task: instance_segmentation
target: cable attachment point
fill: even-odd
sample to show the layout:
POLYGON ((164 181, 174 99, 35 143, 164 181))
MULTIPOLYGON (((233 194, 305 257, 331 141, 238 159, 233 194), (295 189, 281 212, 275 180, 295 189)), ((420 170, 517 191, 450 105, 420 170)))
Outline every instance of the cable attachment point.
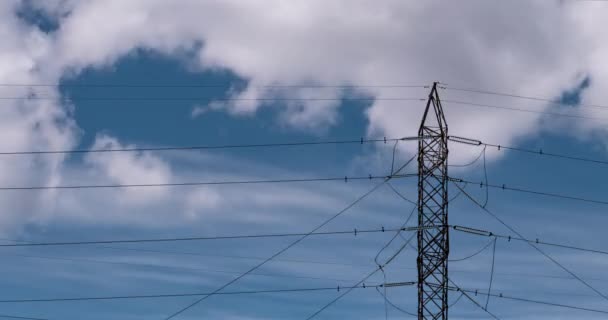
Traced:
POLYGON ((498 145, 497 148, 499 152, 501 149, 501 145, 498 145))
POLYGON ((384 232, 385 232, 385 230, 384 226, 382 226, 381 231, 384 232))
POLYGON ((453 226, 453 229, 457 231, 479 235, 491 237, 493 235, 492 232, 490 232, 483 230, 472 228, 461 226, 453 226))
POLYGON ((348 181, 348 179, 346 175, 344 178, 344 182, 347 183, 348 181))
POLYGON ((354 232, 354 236, 357 236, 357 230, 355 227, 354 232))
POLYGON ((362 136, 360 141, 362 145, 364 142, 364 140, 362 136))
POLYGON ((387 142, 387 138, 385 136, 384 138, 384 144, 388 143, 387 142))
POLYGON ((483 144, 480 140, 477 140, 463 137, 453 136, 448 136, 448 140, 450 140, 454 142, 459 143, 477 146, 479 146, 483 144))
POLYGON ((416 282, 397 282, 395 283, 384 283, 383 286, 388 288, 389 287, 393 287, 410 286, 416 284, 416 282))

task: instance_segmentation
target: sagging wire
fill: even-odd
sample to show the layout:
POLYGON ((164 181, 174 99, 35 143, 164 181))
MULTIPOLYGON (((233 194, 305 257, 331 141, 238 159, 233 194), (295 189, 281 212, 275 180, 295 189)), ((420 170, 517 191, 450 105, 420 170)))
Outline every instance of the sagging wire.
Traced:
POLYGON ((488 289, 488 293, 485 305, 485 309, 487 310, 489 301, 490 299, 494 273, 495 264, 495 260, 496 248, 497 239, 498 238, 494 237, 493 246, 492 263, 491 267, 490 280, 488 289))
POLYGON ((480 254, 481 253, 496 241, 496 238, 492 239, 494 240, 491 240, 479 250, 472 254, 462 258, 454 259, 449 259, 448 262, 457 262, 466 260, 474 257, 480 254))
MULTIPOLYGON (((407 247, 407 243, 405 243, 384 263, 368 274, 362 279, 354 286, 349 288, 343 293, 326 304, 310 316, 305 319, 310 320, 314 318, 330 306, 337 302, 346 295, 351 292, 354 287, 361 285, 361 284, 379 271, 383 269, 387 266, 407 247)), ((410 239, 413 239, 416 234, 414 233, 410 239)))
POLYGON ((450 308, 451 308, 457 304, 461 299, 464 295, 462 292, 461 293, 457 299, 456 297, 456 299, 452 304, 447 307, 450 308))
MULTIPOLYGON (((387 300, 385 297, 384 302, 385 320, 388 320, 388 307, 387 300)), ((383 269, 379 270, 381 271, 383 278, 383 283, 387 283, 387 280, 386 273, 383 269)), ((383 287, 384 293, 384 295, 382 296, 386 297, 388 296, 388 292, 386 286, 383 287)), ((378 288, 375 289, 379 292, 378 288)))
MULTIPOLYGON (((379 251, 374 260, 378 266, 377 268, 368 274, 356 284, 357 286, 364 282, 379 271, 382 271, 384 274, 384 268, 390 264, 407 246, 408 242, 402 245, 385 263, 381 264, 378 262, 378 258, 381 253, 391 244, 400 232, 397 232, 395 236, 379 251)), ((330 306, 337 302, 343 297, 352 291, 352 288, 350 288, 344 292, 340 295, 329 302, 312 314, 305 320, 309 320, 314 318, 330 306)), ((416 154, 403 165, 395 172, 393 172, 394 168, 394 161, 391 167, 391 176, 395 173, 399 172, 410 164, 416 157, 416 154)), ((409 221, 415 210, 415 207, 410 216, 403 225, 404 227, 409 221)), ((410 242, 416 234, 415 232, 410 239, 410 242)), ((396 148, 395 144, 394 151, 396 148)), ((387 180, 385 183, 389 181, 387 180)))
MULTIPOLYGON (((380 272, 382 273, 384 279, 384 283, 388 282, 387 281, 386 274, 383 267, 378 260, 383 251, 387 249, 393 242, 398 236, 405 240, 401 234, 401 230, 398 230, 392 238, 379 250, 374 259, 374 261, 378 267, 380 272)), ((404 223, 402 228, 406 226, 409 222, 413 216, 417 208, 417 204, 411 211, 409 215, 404 223)), ((387 299, 385 299, 385 316, 388 320, 388 312, 387 299)), ((404 244, 406 247, 410 243, 416 233, 414 233, 404 244)), ((384 286, 384 297, 388 296, 387 288, 384 286)))
MULTIPOLYGON (((488 177, 486 162, 486 152, 487 146, 484 146, 483 151, 483 165, 484 171, 485 185, 487 186, 489 184, 488 177)), ((485 190, 485 200, 482 206, 484 208, 486 208, 487 205, 489 200, 489 188, 486 187, 485 190)))
MULTIPOLYGON (((475 157, 475 159, 465 164, 449 164, 448 167, 468 167, 473 165, 483 158, 483 163, 485 175, 485 182, 487 186, 488 180, 486 166, 486 147, 488 146, 484 146, 484 147, 480 153, 475 157)), ((457 194, 450 199, 449 200, 450 203, 462 195, 462 192, 459 190, 457 194)), ((486 189, 486 199, 484 204, 488 205, 487 204, 488 200, 488 193, 486 189)), ((466 184, 465 187, 466 189, 466 184)))
MULTIPOLYGON (((480 187, 483 188, 485 182, 485 199, 482 206, 485 210, 489 200, 489 191, 487 187, 489 185, 487 169, 487 161, 486 157, 487 145, 478 140, 455 136, 449 136, 448 138, 449 140, 457 143, 475 146, 479 146, 483 145, 483 148, 479 155, 472 161, 466 164, 458 165, 447 165, 453 167, 465 167, 470 166, 474 164, 481 158, 483 158, 484 181, 480 183, 480 187)), ((462 191, 457 195, 460 196, 463 191, 462 191)))
POLYGON ((394 146, 393 145, 392 158, 390 174, 392 175, 394 172, 394 166, 396 153, 397 147, 399 140, 396 140, 394 146))
POLYGON ((486 309, 482 306, 474 299, 458 286, 452 279, 448 278, 448 281, 455 287, 457 291, 462 293, 463 297, 464 296, 478 307, 481 309, 493 318, 497 320, 501 320, 498 317, 486 309))
MULTIPOLYGON (((385 306, 387 304, 391 306, 393 308, 405 314, 415 317, 418 315, 405 310, 394 303, 384 294, 378 289, 380 288, 376 288, 376 290, 383 298, 385 302, 385 306)), ((385 292, 386 294, 386 289, 385 292)))
POLYGON ((482 150, 475 158, 475 159, 468 163, 464 164, 448 164, 448 167, 468 167, 473 165, 483 156, 484 150, 482 150))
POLYGON ((406 197, 401 193, 389 182, 387 182, 387 184, 396 195, 405 201, 417 206, 417 203, 411 200, 406 197))
MULTIPOLYGON (((594 292, 599 296, 607 300, 608 300, 608 295, 604 294, 582 278, 548 254, 543 250, 534 244, 530 242, 525 242, 530 246, 544 256, 554 264, 560 268, 582 284, 594 292)), ((464 194, 468 198, 485 212, 497 221, 502 225, 520 238, 524 238, 522 234, 520 233, 514 228, 501 219, 498 215, 486 208, 483 208, 480 203, 467 193, 465 191, 464 194)), ((453 182, 456 187, 460 188, 460 184, 453 182)))
MULTIPOLYGON (((387 289, 385 285, 383 294, 377 287, 376 290, 384 299, 385 311, 385 316, 388 320, 388 311, 387 304, 391 306, 397 310, 406 314, 414 316, 418 316, 403 309, 396 305, 389 299, 387 289)), ((412 234, 409 239, 404 239, 400 232, 396 234, 401 236, 405 241, 405 242, 398 251, 398 253, 394 255, 389 261, 391 261, 408 246, 417 234, 416 233, 412 234)), ((384 279, 385 284, 386 282, 386 275, 382 266, 378 262, 376 256, 375 261, 378 265, 378 270, 382 272, 384 279)), ((416 206, 408 218, 408 221, 412 216, 412 215, 415 210, 416 206)), ((389 263, 385 263, 386 266, 389 263)), ((391 241, 395 239, 393 238, 391 241)), ((381 249, 384 250, 385 248, 381 249)))
MULTIPOLYGON (((401 230, 399 230, 378 252, 374 258, 374 261, 378 267, 379 271, 382 273, 384 282, 385 284, 387 282, 387 278, 386 273, 384 269, 378 260, 380 255, 390 246, 397 237, 401 235, 401 230)), ((417 203, 409 199, 399 192, 396 189, 389 181, 387 184, 392 191, 399 197, 405 201, 415 205, 414 207, 404 222, 403 227, 404 227, 408 224, 417 208, 417 203)), ((385 319, 389 320, 388 319, 388 303, 394 306, 388 299, 388 292, 386 287, 387 286, 383 287, 384 292, 383 295, 377 287, 376 289, 384 298, 385 319)), ((398 143, 400 141, 396 140, 393 147, 391 169, 391 176, 393 173, 395 160, 398 143)), ((406 241, 405 245, 409 244, 413 238, 413 236, 407 241, 406 241)), ((416 156, 415 154, 414 157, 407 162, 406 165, 410 163, 416 156)))

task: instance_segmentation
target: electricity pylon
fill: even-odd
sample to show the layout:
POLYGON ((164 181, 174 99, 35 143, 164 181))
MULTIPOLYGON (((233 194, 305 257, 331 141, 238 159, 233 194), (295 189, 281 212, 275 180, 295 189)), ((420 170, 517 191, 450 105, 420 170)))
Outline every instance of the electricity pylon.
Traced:
POLYGON ((418 320, 437 319, 448 319, 448 258, 449 250, 447 185, 448 181, 447 171, 448 149, 448 129, 437 90, 438 83, 434 83, 426 106, 419 130, 418 161, 419 169, 418 194, 418 256, 417 260, 418 280, 418 320))

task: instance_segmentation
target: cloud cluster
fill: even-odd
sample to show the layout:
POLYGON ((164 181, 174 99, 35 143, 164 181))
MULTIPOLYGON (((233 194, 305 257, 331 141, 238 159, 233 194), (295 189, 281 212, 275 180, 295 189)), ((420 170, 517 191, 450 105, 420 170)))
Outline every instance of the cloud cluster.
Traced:
MULTIPOLYGON (((606 11, 598 10, 603 4, 554 1, 408 1, 390 0, 378 2, 359 0, 326 1, 156 0, 71 0, 29 1, 5 0, 0 5, 0 83, 55 83, 78 74, 85 68, 107 68, 136 49, 150 50, 172 56, 188 52, 188 62, 202 69, 228 69, 248 81, 245 89, 231 93, 235 101, 224 105, 214 104, 212 110, 223 109, 236 115, 251 114, 264 107, 280 108, 282 125, 309 130, 315 130, 336 124, 340 98, 356 96, 375 98, 367 111, 369 122, 368 133, 373 135, 402 136, 415 134, 423 104, 419 101, 396 101, 391 99, 404 97, 425 98, 429 89, 385 88, 377 85, 406 84, 427 84, 437 80, 454 87, 502 89, 513 93, 557 97, 564 91, 577 86, 584 77, 591 79, 591 86, 584 92, 583 102, 590 103, 606 100, 603 88, 608 82, 607 46, 603 38, 606 11), (44 30, 20 17, 18 12, 25 9, 38 10, 58 24, 55 30, 44 30), (268 85, 372 85, 355 91, 332 88, 272 90, 268 85), (290 102, 270 104, 262 99, 296 97, 290 102)), ((71 114, 71 107, 61 102, 59 92, 50 91, 58 100, 3 101, 0 120, 2 150, 71 149, 78 143, 79 130, 71 114)), ((543 111, 552 110, 555 106, 531 101, 509 100, 495 101, 496 97, 467 94, 442 90, 451 133, 502 143, 513 143, 515 139, 537 133, 545 127, 555 125, 550 121, 540 122, 542 115, 460 105, 446 101, 466 100, 479 103, 511 105, 543 111)), ((180 175, 170 164, 154 156, 145 154, 131 157, 112 155, 86 157, 84 165, 100 181, 171 181, 180 175)), ((3 158, 0 162, 0 182, 5 185, 61 184, 75 169, 65 167, 65 158, 57 157, 3 158)), ((0 202, 20 217, 3 214, 1 223, 35 219, 62 201, 52 192, 40 192, 27 201, 3 194, 0 202)), ((120 194, 125 203, 142 206, 158 202, 173 203, 175 195, 159 190, 152 192, 131 192, 120 194)), ((588 135, 605 132, 602 120, 559 123, 564 128, 582 131, 588 135)), ((209 201, 201 204, 200 196, 192 195, 183 203, 205 207, 221 201, 220 195, 208 195, 209 201)), ((29 89, 2 87, 2 96, 32 94, 29 89)), ((115 138, 100 136, 96 146, 120 144, 115 138)), ((566 111, 580 114, 595 112, 580 108, 566 111)), ((192 116, 205 116, 196 110, 192 116)))

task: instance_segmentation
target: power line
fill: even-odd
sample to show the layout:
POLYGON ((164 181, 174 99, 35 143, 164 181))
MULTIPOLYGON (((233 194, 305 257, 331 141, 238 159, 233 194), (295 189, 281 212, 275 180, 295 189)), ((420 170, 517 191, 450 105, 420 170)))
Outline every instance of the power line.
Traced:
MULTIPOLYGON (((525 242, 552 262, 554 264, 560 268, 578 281, 604 299, 608 300, 608 296, 607 296, 580 277, 575 273, 560 263, 551 256, 537 246, 529 242, 525 242)), ((482 205, 478 202, 470 195, 466 192, 456 183, 454 183, 456 187, 460 189, 466 197, 470 199, 472 202, 497 221, 501 224, 519 237, 524 238, 517 230, 512 227, 491 211, 482 205)))
POLYGON ((557 243, 542 241, 539 239, 527 239, 522 237, 506 235, 503 235, 488 231, 460 226, 453 226, 454 230, 475 235, 506 239, 510 242, 512 240, 544 245, 586 252, 599 254, 608 255, 608 251, 593 249, 586 248, 557 243))
POLYGON ((591 312, 604 314, 608 314, 608 311, 576 306, 563 304, 551 302, 535 300, 531 299, 517 297, 505 295, 501 293, 497 294, 492 294, 484 293, 478 290, 474 290, 457 288, 450 288, 450 290, 462 292, 474 293, 476 294, 489 296, 499 298, 517 301, 522 302, 538 304, 551 306, 571 309, 591 312))
MULTIPOLYGON (((472 302, 479 308, 496 320, 499 320, 499 318, 491 312, 485 308, 478 302, 461 289, 460 288, 452 279, 448 278, 448 280, 453 286, 457 288, 459 292, 462 292, 465 297, 472 302)), ((447 287, 448 291, 450 288, 448 285, 447 287)))
POLYGON ((13 319, 30 320, 50 320, 45 318, 25 317, 23 316, 18 316, 10 315, 0 314, 0 318, 13 319))
MULTIPOLYGON (((180 255, 200 257, 227 258, 233 259, 256 260, 262 260, 266 259, 262 257, 235 255, 213 254, 206 254, 195 252, 190 252, 166 250, 121 247, 103 246, 95 246, 94 248, 122 251, 128 251, 150 253, 157 253, 171 255, 180 255)), ((291 263, 319 264, 322 265, 336 265, 352 267, 367 267, 367 265, 356 264, 333 261, 321 261, 297 259, 274 259, 277 261, 291 263)), ((62 260, 76 261, 97 262, 96 260, 54 257, 12 254, 12 256, 17 256, 29 258, 34 258, 62 260)), ((28 243, 27 241, 23 241, 11 239, 0 239, 1 240, 19 243, 28 243)), ((7 255, 5 252, 3 255, 7 255)))
MULTIPOLYGON (((378 265, 376 269, 369 273, 363 278, 358 282, 357 282, 355 286, 359 286, 379 271, 381 271, 387 266, 406 248, 409 243, 416 235, 416 233, 410 237, 410 239, 403 244, 384 264, 378 265)), ((336 297, 315 312, 305 319, 310 320, 314 318, 331 306, 337 302, 352 291, 352 289, 349 289, 340 295, 336 297)), ((404 283, 404 285, 415 285, 417 282, 407 282, 409 283, 404 283)))
POLYGON ((19 247, 42 246, 66 246, 81 245, 104 244, 133 243, 146 243, 169 242, 195 241, 216 240, 254 239, 263 238, 295 237, 307 235, 311 236, 330 235, 353 235, 373 233, 393 232, 400 231, 415 231, 421 229, 418 227, 406 227, 402 228, 396 228, 368 229, 360 230, 356 229, 345 231, 329 231, 323 232, 301 233, 264 234, 248 235, 221 236, 207 237, 195 237, 173 238, 142 239, 120 240, 83 241, 63 242, 34 242, 22 243, 0 244, 0 247, 19 247))
MULTIPOLYGON (((62 99, 75 102, 81 101, 94 102, 122 102, 142 101, 151 102, 184 101, 207 101, 207 100, 227 103, 241 101, 274 102, 294 102, 317 101, 333 101, 356 102, 391 101, 423 101, 426 99, 410 97, 394 97, 388 98, 366 97, 350 97, 333 98, 329 97, 311 98, 230 98, 199 97, 71 97, 62 99)), ((62 100, 61 97, 39 96, 33 96, 29 97, 0 97, 0 100, 9 101, 53 100, 62 100)))
MULTIPOLYGON (((378 257, 381 253, 384 250, 392 243, 397 236, 402 234, 398 231, 395 236, 391 239, 383 246, 373 260, 377 264, 377 268, 373 270, 357 283, 355 285, 360 285, 379 271, 383 273, 384 279, 386 279, 384 268, 388 265, 403 251, 416 235, 414 234, 390 257, 382 264, 378 262, 378 257)), ((314 318, 348 294, 353 290, 348 290, 336 297, 305 319, 310 320, 314 318)), ((390 181, 385 181, 400 198, 407 201, 410 201, 400 193, 393 187, 390 185, 390 181)), ((398 173, 412 161, 417 157, 415 155, 396 171, 398 173)), ((404 225, 409 221, 418 205, 416 203, 414 208, 407 219, 404 225)), ((415 284, 415 281, 410 284, 415 284)))
MULTIPOLYGON (((383 176, 367 175, 369 176, 341 177, 329 177, 313 178, 291 179, 250 180, 218 181, 181 182, 171 183, 158 183, 136 184, 118 184, 96 185, 74 185, 52 186, 35 186, 13 187, 0 187, 0 191, 17 190, 36 190, 59 189, 89 189, 112 188, 154 187, 167 187, 190 186, 213 185, 232 185, 255 184, 287 183, 310 182, 342 181, 347 182, 350 180, 372 180, 385 179, 389 178, 388 176, 383 176)), ((402 175, 389 176, 390 178, 401 178, 415 176, 418 174, 406 174, 402 175)))
POLYGON ((450 259, 447 261, 452 262, 458 262, 462 261, 467 260, 474 257, 478 255, 484 251, 491 245, 492 245, 494 241, 492 240, 482 247, 482 248, 475 252, 462 258, 454 259, 450 259))
MULTIPOLYGON (((595 199, 591 199, 574 196, 546 192, 542 191, 538 191, 514 187, 510 187, 505 184, 500 185, 486 184, 481 183, 481 187, 486 187, 506 190, 532 194, 550 197, 584 202, 597 204, 604 205, 608 205, 608 201, 599 200, 595 199)), ((479 183, 471 181, 461 179, 457 178, 448 178, 453 182, 461 182, 467 184, 479 184, 479 183)))
POLYGON ((556 153, 546 152, 542 148, 537 150, 508 146, 497 144, 487 143, 480 140, 473 139, 454 136, 450 136, 449 140, 457 143, 461 143, 476 146, 496 147, 499 151, 503 149, 512 151, 516 151, 526 153, 557 158, 563 158, 563 159, 601 164, 608 165, 608 160, 582 157, 556 153))
POLYGON ((599 121, 608 121, 608 118, 602 118, 592 117, 581 115, 577 115, 561 113, 542 111, 533 110, 513 107, 499 106, 487 104, 469 102, 463 101, 444 99, 444 102, 452 103, 458 105, 464 105, 476 107, 489 108, 506 110, 520 112, 539 114, 561 117, 599 121))
MULTIPOLYGON (((189 84, 183 83, 179 84, 173 83, 156 84, 134 83, 80 83, 76 84, 54 83, 0 83, 0 87, 55 87, 78 88, 86 87, 97 88, 231 88, 234 84, 211 84, 193 83, 189 84)), ((393 84, 370 85, 364 84, 323 85, 319 84, 289 84, 285 85, 262 85, 248 86, 246 87, 261 88, 343 88, 347 89, 354 88, 429 88, 429 85, 415 85, 393 84)))
POLYGON ((492 262, 491 266, 490 279, 489 283, 487 301, 486 299, 485 307, 483 308, 487 309, 489 304, 490 296, 491 291, 493 282, 495 265, 496 246, 497 240, 496 242, 496 238, 494 238, 493 245, 492 262))
MULTIPOLYGON (((305 319, 309 320, 314 318, 332 305, 334 304, 343 297, 349 293, 355 288, 361 286, 365 286, 364 282, 375 274, 379 271, 381 267, 378 267, 371 272, 367 274, 364 278, 358 281, 356 285, 346 289, 343 293, 339 295, 323 306, 314 313, 305 319)), ((414 285, 415 282, 410 283, 414 285)))
POLYGON ((405 314, 410 316, 417 317, 417 314, 410 312, 400 307, 390 300, 386 295, 386 294, 381 291, 377 288, 376 289, 377 293, 378 292, 385 302, 386 303, 395 309, 405 314))
POLYGON ((0 155, 29 155, 52 154, 66 154, 89 153, 103 153, 126 152, 162 151, 177 151, 200 150, 231 149, 256 148, 268 148, 281 147, 304 146, 327 145, 354 144, 377 143, 383 143, 401 141, 408 141, 419 140, 419 137, 404 137, 402 138, 364 139, 323 141, 314 141, 275 143, 247 144, 217 145, 180 146, 159 147, 127 148, 97 149, 56 150, 22 151, 8 151, 0 152, 0 155))
POLYGON ((498 150, 503 149, 528 153, 544 156, 567 159, 570 160, 586 162, 601 164, 608 165, 608 161, 604 160, 589 158, 580 157, 561 154, 546 152, 543 149, 535 150, 515 147, 498 145, 495 144, 483 143, 484 145, 498 148, 498 150))
POLYGON ((311 292, 320 291, 334 291, 360 289, 373 288, 388 286, 392 287, 410 285, 410 283, 388 283, 384 284, 368 285, 323 287, 307 288, 279 289, 240 291, 233 291, 213 293, 209 292, 199 293, 185 293, 165 294, 143 295, 129 295, 77 297, 57 298, 25 299, 8 299, 0 300, 0 303, 32 303, 55 302, 91 301, 100 300, 119 300, 142 299, 178 298, 181 297, 194 297, 216 295, 241 295, 256 294, 279 293, 311 292))
MULTIPOLYGON (((296 245, 308 237, 308 235, 304 235, 281 249, 262 261, 235 278, 227 282, 218 288, 209 295, 200 298, 166 317, 165 320, 171 319, 177 316, 195 306, 211 296, 220 292, 226 288, 264 265, 296 245)), ((332 216, 310 231, 309 233, 314 233, 349 210, 368 196, 373 193, 386 183, 392 179, 392 176, 389 176, 380 183, 379 183, 332 216)), ((401 172, 409 163, 415 159, 415 157, 413 157, 409 160, 394 173, 397 174, 401 172)))
MULTIPOLYGON (((207 254, 188 252, 135 248, 97 246, 96 248, 124 251, 131 251, 149 253, 157 253, 175 255, 181 255, 206 257, 254 260, 263 260, 266 258, 260 257, 227 255, 207 254)), ((12 256, 28 258, 65 261, 95 263, 112 264, 129 265, 151 267, 169 268, 194 269, 185 267, 167 266, 122 262, 95 260, 91 259, 71 258, 45 256, 14 254, 1 253, 5 256, 12 256)), ((368 265, 350 263, 333 261, 323 261, 292 259, 274 259, 274 261, 289 263, 318 264, 323 265, 336 265, 352 267, 367 267, 368 265)), ((565 277, 557 275, 530 274, 522 273, 506 273, 496 272, 497 275, 533 278, 572 279, 571 277, 565 277)), ((465 270, 460 270, 451 268, 451 272, 466 273, 476 273, 475 271, 465 270)), ((219 270, 200 269, 196 267, 196 270, 215 272, 220 272, 219 270)), ((253 273, 250 275, 265 276, 276 276, 269 274, 253 273)), ((325 280, 344 281, 348 281, 345 279, 332 279, 328 278, 325 280)), ((608 281, 607 279, 595 278, 591 280, 604 281, 608 281)), ((409 270, 416 270, 416 268, 400 267, 409 270)), ((449 261, 458 261, 470 258, 470 256, 465 258, 449 261)), ((235 273, 237 272, 220 271, 223 273, 235 273)), ((484 248, 492 244, 491 240, 484 248)))
MULTIPOLYGON (((411 201, 404 196, 393 187, 389 182, 387 184, 395 194, 403 200, 415 204, 402 226, 405 227, 413 216, 415 212, 418 207, 418 204, 411 201)), ((380 267, 379 257, 382 253, 385 250, 392 244, 394 240, 400 236, 403 238, 400 231, 397 231, 393 237, 379 250, 374 258, 374 262, 380 267)), ((386 288, 384 288, 384 293, 380 292, 380 291, 377 287, 375 291, 378 291, 384 299, 385 319, 388 320, 388 304, 390 304, 394 307, 400 310, 402 310, 391 303, 388 298, 388 293, 386 288)), ((384 268, 380 268, 383 278, 384 282, 388 281, 384 268)), ((412 237, 407 243, 413 239, 412 237)), ((395 143, 395 148, 397 145, 395 143)), ((394 163, 394 157, 393 160, 394 163)))
MULTIPOLYGON (((539 101, 546 102, 556 105, 570 106, 572 105, 558 100, 543 97, 539 97, 522 95, 506 93, 502 92, 491 91, 476 89, 461 88, 451 87, 443 87, 447 90, 458 91, 481 94, 499 96, 529 100, 539 101)), ((608 105, 586 104, 577 104, 577 106, 582 107, 588 107, 604 109, 608 109, 608 105)), ((588 0, 573 0, 576 1, 590 1, 588 0)), ((592 0, 597 1, 599 0, 592 0)))

